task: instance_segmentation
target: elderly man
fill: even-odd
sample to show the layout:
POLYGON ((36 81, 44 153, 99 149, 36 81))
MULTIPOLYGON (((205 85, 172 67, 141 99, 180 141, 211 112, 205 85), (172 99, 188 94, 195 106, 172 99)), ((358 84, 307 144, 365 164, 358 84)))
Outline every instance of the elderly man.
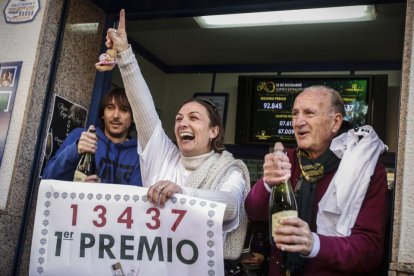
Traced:
POLYGON ((388 210, 386 173, 384 168, 378 161, 378 157, 386 148, 370 126, 353 129, 341 135, 339 133, 345 112, 343 102, 338 92, 325 86, 310 86, 296 97, 292 112, 292 120, 298 148, 287 149, 287 155, 269 153, 265 157, 263 179, 258 180, 247 197, 245 204, 246 211, 252 220, 268 220, 268 205, 271 188, 290 178, 297 200, 299 218, 286 218, 279 221, 282 225, 275 230, 273 234, 276 247, 272 248, 269 264, 269 275, 286 275, 286 273, 308 275, 352 275, 360 273, 366 275, 377 275, 383 254, 386 219, 388 210))

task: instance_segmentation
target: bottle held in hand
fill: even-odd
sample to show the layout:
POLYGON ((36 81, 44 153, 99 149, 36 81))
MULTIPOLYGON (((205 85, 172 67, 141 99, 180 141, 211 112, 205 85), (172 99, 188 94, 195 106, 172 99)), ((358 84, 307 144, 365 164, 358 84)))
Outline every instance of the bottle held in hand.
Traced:
MULTIPOLYGON (((84 182, 87 176, 91 175, 96 174, 95 154, 93 153, 87 152, 83 154, 82 154, 81 158, 78 164, 74 174, 74 181, 77 182, 84 182)), ((90 133, 95 133, 96 131, 94 125, 91 125, 88 129, 89 134, 90 133)))
MULTIPOLYGON (((289 180, 287 180, 282 183, 278 185, 272 187, 272 191, 269 204, 269 220, 270 240, 272 245, 275 246, 273 236, 275 231, 280 225, 279 221, 284 218, 291 217, 298 217, 297 206, 295 196, 289 180)), ((283 151, 283 147, 281 143, 275 143, 275 150, 274 154, 285 154, 283 151)))

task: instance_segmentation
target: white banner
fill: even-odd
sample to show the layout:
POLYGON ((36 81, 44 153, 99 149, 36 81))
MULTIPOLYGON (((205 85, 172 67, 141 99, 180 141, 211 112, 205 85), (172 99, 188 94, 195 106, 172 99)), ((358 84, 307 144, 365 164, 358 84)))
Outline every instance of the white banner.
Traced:
POLYGON ((30 275, 123 275, 127 276, 166 275, 224 275, 223 260, 223 241, 222 226, 225 204, 218 203, 198 198, 177 194, 169 200, 164 208, 157 208, 149 203, 146 195, 147 188, 123 185, 66 182, 53 180, 42 180, 38 194, 30 263, 30 275))

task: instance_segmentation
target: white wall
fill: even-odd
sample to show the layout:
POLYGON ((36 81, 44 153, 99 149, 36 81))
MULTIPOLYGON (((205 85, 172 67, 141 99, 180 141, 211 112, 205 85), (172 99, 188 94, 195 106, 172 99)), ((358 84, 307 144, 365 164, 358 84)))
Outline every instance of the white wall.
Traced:
POLYGON ((16 154, 19 144, 19 139, 22 127, 24 117, 28 115, 21 111, 26 110, 26 105, 29 95, 30 87, 33 81, 32 77, 39 39, 39 35, 43 18, 45 7, 47 0, 39 0, 40 4, 40 9, 32 22, 17 24, 7 24, 5 20, 3 11, 8 1, 4 0, 0 0, 0 8, 2 12, 0 14, 0 37, 1 49, 5 49, 0 52, 0 62, 4 62, 23 61, 11 118, 2 163, 0 169, 0 210, 5 208, 15 161, 16 154))

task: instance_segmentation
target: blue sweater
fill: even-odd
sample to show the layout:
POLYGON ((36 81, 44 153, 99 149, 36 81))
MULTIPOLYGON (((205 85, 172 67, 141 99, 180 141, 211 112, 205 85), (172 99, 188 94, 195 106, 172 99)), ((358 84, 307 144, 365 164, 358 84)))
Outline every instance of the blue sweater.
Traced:
MULTIPOLYGON (((137 142, 135 138, 118 144, 112 143, 100 129, 96 127, 96 132, 98 139, 98 144, 95 156, 97 174, 102 183, 112 183, 142 186, 139 158, 137 151, 137 142)), ((81 155, 78 154, 77 145, 82 132, 87 130, 82 128, 76 128, 69 134, 54 156, 48 162, 43 171, 42 177, 45 179, 55 179, 60 180, 73 181, 74 172, 80 159, 81 155)))

